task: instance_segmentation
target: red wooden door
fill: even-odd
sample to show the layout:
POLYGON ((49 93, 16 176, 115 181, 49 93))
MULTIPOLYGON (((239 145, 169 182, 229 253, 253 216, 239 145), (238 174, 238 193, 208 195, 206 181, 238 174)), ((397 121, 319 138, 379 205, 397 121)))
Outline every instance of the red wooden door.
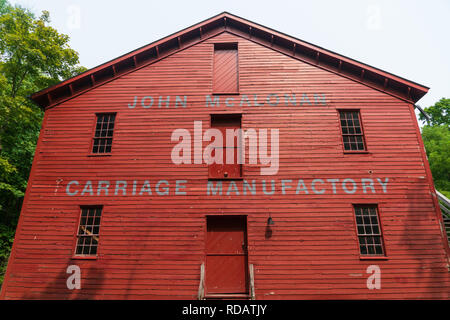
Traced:
POLYGON ((206 266, 206 279, 205 284, 206 290, 206 294, 228 294, 235 293, 239 294, 248 293, 248 274, 247 251, 246 216, 208 216, 207 221, 206 266))
MULTIPOLYGON (((239 164, 238 157, 241 157, 242 150, 239 147, 237 136, 234 137, 233 147, 227 145, 226 136, 227 138, 227 129, 234 130, 241 128, 241 114, 225 114, 221 115, 212 115, 211 122, 211 127, 221 131, 223 138, 223 145, 221 148, 223 164, 212 163, 209 167, 209 178, 238 178, 242 177, 242 164, 239 164), (226 158, 227 150, 232 149, 233 153, 233 163, 227 163, 226 158)), ((212 156, 215 157, 218 147, 212 151, 212 156)))
POLYGON ((238 78, 239 77, 238 70, 238 52, 236 44, 216 44, 214 52, 213 75, 213 92, 217 94, 229 94, 238 93, 239 89, 238 78))

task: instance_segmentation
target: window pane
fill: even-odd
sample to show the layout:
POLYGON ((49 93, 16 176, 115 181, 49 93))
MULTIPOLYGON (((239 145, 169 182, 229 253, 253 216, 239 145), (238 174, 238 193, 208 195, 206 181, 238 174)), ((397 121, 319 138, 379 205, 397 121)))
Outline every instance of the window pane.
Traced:
POLYGON ((364 151, 365 149, 363 134, 361 126, 360 121, 359 111, 340 111, 340 120, 343 139, 344 146, 344 150, 353 151, 364 151))
POLYGON ((94 139, 92 153, 110 153, 112 145, 112 140, 114 129, 115 114, 98 114, 94 139))
POLYGON ((355 205, 354 208, 358 237, 359 241, 360 253, 363 255, 384 255, 382 239, 377 210, 377 207, 373 205, 355 205))
POLYGON ((100 225, 101 207, 86 207, 81 209, 81 213, 80 222, 78 230, 77 243, 75 254, 80 255, 96 255, 99 237, 100 225))

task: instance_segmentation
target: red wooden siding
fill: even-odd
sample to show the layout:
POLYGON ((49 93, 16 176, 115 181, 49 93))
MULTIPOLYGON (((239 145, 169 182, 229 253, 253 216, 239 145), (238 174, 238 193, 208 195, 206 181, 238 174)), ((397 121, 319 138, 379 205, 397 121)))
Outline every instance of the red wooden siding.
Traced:
POLYGON ((200 266, 206 259, 206 217, 212 215, 247 215, 248 262, 254 265, 256 299, 377 299, 450 298, 449 262, 434 202, 412 105, 364 85, 292 58, 250 41, 225 32, 146 67, 112 81, 47 110, 1 296, 6 299, 30 298, 149 299, 196 299, 200 278, 200 266), (203 131, 207 129, 212 113, 242 113, 242 128, 280 128, 280 168, 276 176, 260 176, 260 164, 243 165, 243 179, 254 182, 258 193, 242 195, 242 181, 235 182, 241 193, 229 192, 225 181, 222 195, 205 195, 209 167, 205 164, 174 165, 171 160, 171 133, 180 127, 193 132, 193 120, 203 120, 203 131), (235 42, 239 49, 239 95, 234 96, 234 106, 227 107, 222 96, 220 107, 205 107, 205 96, 213 93, 214 43, 235 42), (353 209, 353 204, 377 204, 387 258, 379 260, 364 259, 360 256, 353 209), (302 178, 309 187, 312 179, 379 178, 389 177, 388 191, 384 194, 378 184, 377 193, 363 192, 359 187, 354 194, 334 193, 331 183, 323 184, 325 193, 282 193, 280 180, 292 180, 290 191, 295 189, 295 181, 302 178), (80 206, 103 205, 98 257, 94 260, 73 259, 80 206), (344 154, 338 109, 360 109, 368 153, 344 154), (112 152, 106 156, 90 156, 92 132, 98 112, 116 114, 112 152), (130 185, 135 181, 150 180, 152 195, 114 195, 114 187, 109 189, 109 194, 79 195, 87 180, 94 184, 103 181, 127 180, 130 185), (249 106, 239 103, 241 96, 258 94, 258 102, 262 104, 269 93, 277 93, 281 99, 278 105, 249 106), (66 268, 72 264, 80 266, 82 271, 82 290, 68 290, 66 268), (368 290, 366 268, 374 263, 381 268, 382 290, 368 290), (175 195, 176 179, 189 180, 185 195, 175 195), (170 184, 169 194, 160 196, 155 185, 162 178, 170 184), (79 181, 78 194, 69 197, 65 192, 67 183, 73 180, 79 181), (269 213, 275 222, 271 238, 266 236, 266 224, 269 213), (174 107, 175 95, 187 96, 187 107, 174 107), (148 108, 141 107, 140 100, 146 96, 155 97, 154 104, 148 108), (274 195, 261 193, 264 182, 269 192, 272 179, 276 181, 274 195), (314 93, 326 94, 326 106, 315 102, 314 93), (296 93, 297 105, 287 104, 283 96, 296 93), (167 108, 157 97, 167 98, 171 99, 167 108), (128 108, 137 94, 138 102, 135 108, 128 108), (298 105, 304 93, 309 99, 298 105))

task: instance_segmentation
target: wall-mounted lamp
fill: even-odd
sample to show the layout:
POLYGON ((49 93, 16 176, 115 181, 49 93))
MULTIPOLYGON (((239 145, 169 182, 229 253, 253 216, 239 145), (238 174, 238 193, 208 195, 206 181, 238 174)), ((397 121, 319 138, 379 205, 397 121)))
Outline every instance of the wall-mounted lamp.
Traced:
POLYGON ((269 214, 269 218, 267 220, 267 224, 265 230, 266 228, 265 234, 265 238, 268 239, 272 237, 273 229, 272 231, 271 225, 272 227, 275 223, 271 216, 269 214))

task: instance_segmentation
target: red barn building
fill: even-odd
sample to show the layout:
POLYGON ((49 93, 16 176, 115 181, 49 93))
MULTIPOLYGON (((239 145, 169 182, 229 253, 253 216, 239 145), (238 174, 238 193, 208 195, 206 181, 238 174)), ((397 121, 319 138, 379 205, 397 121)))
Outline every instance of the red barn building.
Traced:
POLYGON ((36 93, 31 98, 46 110, 13 247, 1 293, 1 299, 201 299, 224 298, 261 299, 450 299, 449 250, 442 217, 413 107, 429 88, 225 12, 36 93))

